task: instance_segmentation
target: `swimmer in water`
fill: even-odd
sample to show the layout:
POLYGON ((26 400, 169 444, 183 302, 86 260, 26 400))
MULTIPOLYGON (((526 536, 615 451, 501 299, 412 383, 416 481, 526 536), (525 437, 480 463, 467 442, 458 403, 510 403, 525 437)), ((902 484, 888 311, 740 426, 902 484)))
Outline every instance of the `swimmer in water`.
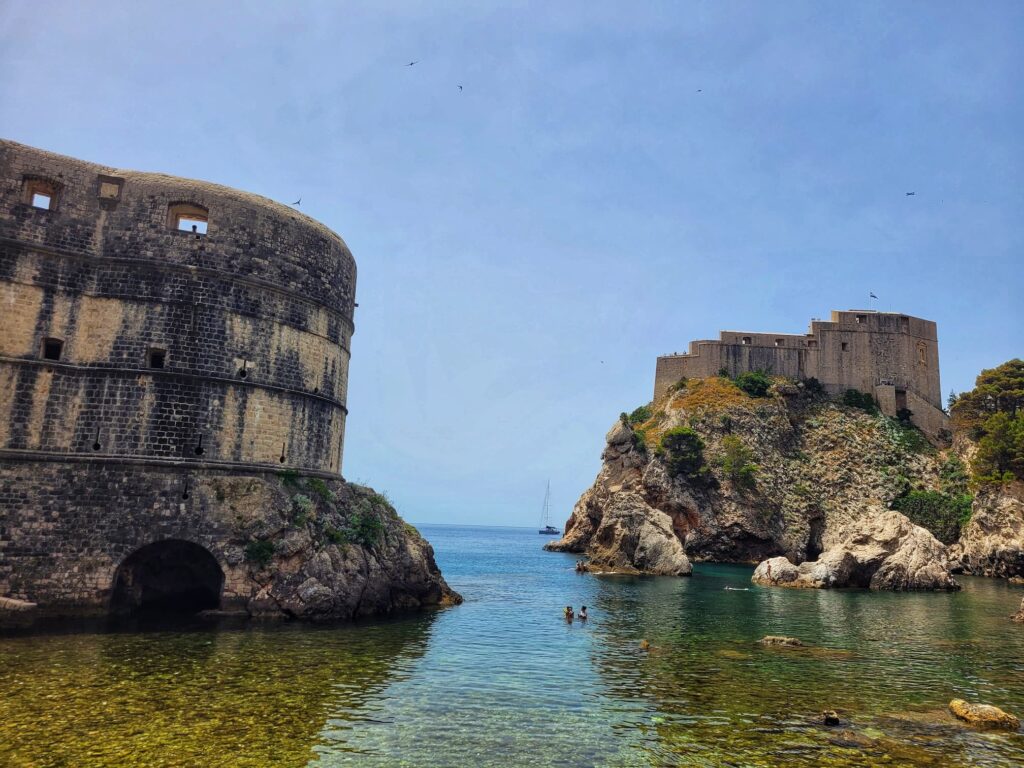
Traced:
POLYGON ((573 610, 571 606, 566 606, 564 610, 564 617, 567 622, 572 622, 574 618, 574 614, 573 610))

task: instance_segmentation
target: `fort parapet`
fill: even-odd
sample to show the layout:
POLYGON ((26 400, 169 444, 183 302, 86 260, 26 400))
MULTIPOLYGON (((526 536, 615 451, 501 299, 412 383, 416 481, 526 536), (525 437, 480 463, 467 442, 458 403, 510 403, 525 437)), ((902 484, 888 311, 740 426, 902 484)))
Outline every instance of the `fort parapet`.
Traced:
POLYGON ((129 553, 154 541, 180 540, 207 549, 228 576, 228 597, 239 557, 237 548, 225 548, 223 528, 230 512, 194 491, 220 477, 273 478, 280 469, 332 479, 341 475, 356 272, 354 260, 341 238, 309 217, 265 198, 209 183, 105 167, 5 141, 0 142, 0 593, 48 603, 103 605, 110 596, 117 568, 129 553))
POLYGON ((936 438, 948 424, 942 409, 937 330, 935 322, 897 313, 885 313, 867 310, 832 311, 830 321, 813 320, 806 334, 721 331, 718 339, 691 341, 687 353, 662 356, 657 359, 654 393, 655 400, 663 397, 671 386, 683 378, 706 378, 724 372, 731 376, 757 370, 798 380, 817 379, 829 393, 836 394, 852 389, 873 395, 884 413, 893 417, 904 407, 912 412, 912 421, 931 437, 936 438))

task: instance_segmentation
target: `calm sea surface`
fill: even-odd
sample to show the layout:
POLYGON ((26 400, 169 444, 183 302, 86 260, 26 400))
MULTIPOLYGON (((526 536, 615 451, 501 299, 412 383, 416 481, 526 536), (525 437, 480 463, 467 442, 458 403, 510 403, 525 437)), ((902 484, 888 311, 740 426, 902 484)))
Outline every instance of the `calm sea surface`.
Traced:
POLYGON ((1024 627, 1008 621, 1024 591, 997 581, 965 578, 962 594, 882 594, 751 588, 749 567, 698 565, 690 579, 606 577, 575 574, 572 556, 541 552, 545 538, 525 529, 424 526, 447 580, 467 599, 461 607, 406 618, 335 627, 246 623, 167 628, 60 628, 30 635, 0 634, 0 766, 18 766, 459 766, 1019 766, 1024 764, 1024 734, 977 733, 949 721, 943 710, 953 697, 981 700, 1024 716, 1024 627), (763 649, 755 642, 766 634, 793 634, 811 645, 807 650, 763 649), (567 604, 589 607, 591 621, 566 625, 560 611, 567 604), (818 713, 826 708, 839 709, 845 724, 838 729, 818 725, 818 713))

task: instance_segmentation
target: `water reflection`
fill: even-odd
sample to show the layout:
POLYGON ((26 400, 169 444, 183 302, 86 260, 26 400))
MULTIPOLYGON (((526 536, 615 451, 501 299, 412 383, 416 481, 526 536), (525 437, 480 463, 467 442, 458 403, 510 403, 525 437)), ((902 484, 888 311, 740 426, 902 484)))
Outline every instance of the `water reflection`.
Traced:
POLYGON ((251 626, 233 630, 98 634, 86 632, 0 639, 3 667, 0 673, 0 764, 41 766, 208 765, 298 766, 308 764, 324 724, 340 709, 355 719, 363 702, 407 670, 425 650, 434 613, 409 620, 362 627, 251 626))

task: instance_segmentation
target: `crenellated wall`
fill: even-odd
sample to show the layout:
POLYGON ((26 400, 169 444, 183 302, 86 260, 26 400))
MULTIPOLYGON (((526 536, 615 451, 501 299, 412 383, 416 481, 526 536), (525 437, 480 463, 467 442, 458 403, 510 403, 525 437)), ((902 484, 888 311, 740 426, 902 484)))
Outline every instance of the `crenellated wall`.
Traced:
POLYGON ((891 397, 886 396, 879 402, 884 412, 892 416, 902 407, 913 411, 913 421, 929 435, 936 436, 947 426, 942 407, 937 332, 935 322, 896 313, 883 313, 865 310, 832 311, 830 321, 812 321, 807 334, 776 334, 736 331, 722 331, 718 340, 690 341, 688 353, 663 356, 657 359, 654 394, 655 400, 663 397, 671 386, 683 378, 704 378, 717 375, 724 370, 731 376, 757 370, 798 380, 816 378, 829 393, 838 394, 852 388, 871 395, 891 388, 891 397))

